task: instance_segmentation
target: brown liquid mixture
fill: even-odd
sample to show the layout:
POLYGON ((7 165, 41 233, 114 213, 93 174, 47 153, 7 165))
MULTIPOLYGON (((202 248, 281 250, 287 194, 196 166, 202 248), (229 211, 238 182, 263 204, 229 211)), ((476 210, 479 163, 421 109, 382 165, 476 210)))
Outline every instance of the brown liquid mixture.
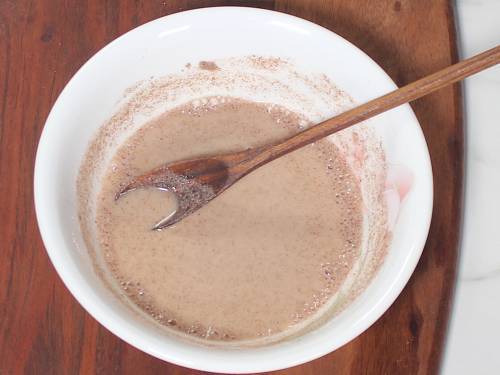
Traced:
POLYGON ((133 191, 115 202, 115 193, 134 176, 145 172, 166 162, 215 153, 244 149, 281 139, 299 131, 299 117, 279 107, 233 99, 210 98, 195 105, 190 104, 168 112, 139 129, 118 150, 107 170, 98 200, 97 215, 98 239, 108 265, 128 296, 147 313, 160 323, 195 336, 215 340, 246 340, 281 333, 313 316, 338 290, 359 255, 362 227, 360 188, 345 161, 333 144, 325 140, 303 148, 262 167, 243 179, 206 206, 174 226, 162 231, 152 231, 151 227, 175 208, 175 201, 168 192, 151 189, 133 191))

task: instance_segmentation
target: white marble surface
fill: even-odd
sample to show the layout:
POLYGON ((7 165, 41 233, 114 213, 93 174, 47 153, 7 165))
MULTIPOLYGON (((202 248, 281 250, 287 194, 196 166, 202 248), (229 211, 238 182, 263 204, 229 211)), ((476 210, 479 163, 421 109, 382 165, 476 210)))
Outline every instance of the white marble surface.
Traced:
MULTIPOLYGON (((441 375, 484 374, 500 375, 500 193, 500 65, 488 70, 466 80, 465 84, 466 134, 466 174, 464 228, 461 248, 459 272, 451 321, 441 375)), ((460 39, 461 57, 465 58, 500 44, 500 0, 458 0, 456 4, 460 39)))

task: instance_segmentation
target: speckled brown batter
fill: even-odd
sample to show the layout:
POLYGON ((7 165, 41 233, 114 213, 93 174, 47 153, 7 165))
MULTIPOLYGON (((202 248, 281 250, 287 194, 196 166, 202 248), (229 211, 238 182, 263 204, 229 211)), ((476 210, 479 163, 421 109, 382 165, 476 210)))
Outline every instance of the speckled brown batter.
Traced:
POLYGON ((299 131, 299 117, 280 107, 225 98, 208 98, 170 111, 139 129, 118 150, 108 167, 98 199, 97 214, 98 239, 108 265, 126 293, 140 307, 160 323, 192 335, 213 340, 246 340, 283 332, 310 317, 338 290, 358 256, 362 229, 361 199, 358 185, 345 161, 334 145, 324 139, 279 159, 250 174, 203 208, 174 226, 160 232, 150 230, 153 225, 176 206, 170 193, 152 189, 136 190, 115 201, 115 194, 130 178, 167 162, 213 153, 219 153, 252 147, 283 138, 299 131))

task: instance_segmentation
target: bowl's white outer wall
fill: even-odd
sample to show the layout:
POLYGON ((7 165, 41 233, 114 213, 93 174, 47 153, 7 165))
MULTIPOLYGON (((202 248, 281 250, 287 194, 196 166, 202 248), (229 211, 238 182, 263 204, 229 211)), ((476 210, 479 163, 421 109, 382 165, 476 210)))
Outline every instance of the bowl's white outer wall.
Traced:
POLYGON ((322 327, 299 338, 268 347, 234 350, 202 347, 167 336, 152 325, 137 318, 104 287, 94 272, 79 231, 75 184, 79 166, 88 144, 97 129, 112 113, 125 88, 137 81, 178 71, 188 62, 254 54, 286 57, 313 71, 325 73, 341 88, 350 94, 358 104, 395 89, 395 85, 385 72, 366 55, 341 37, 313 23, 281 13, 256 9, 255 8, 209 8, 179 13, 155 20, 133 30, 112 42, 91 58, 75 75, 61 93, 47 119, 39 144, 36 159, 34 185, 36 213, 41 234, 50 259, 67 287, 84 308, 105 327, 130 344, 158 358, 187 367, 214 372, 241 373, 275 370, 300 364, 319 357, 340 347, 364 331, 384 313, 400 293, 414 270, 426 241, 432 210, 432 173, 428 151, 419 123, 408 104, 376 117, 372 123, 383 142, 389 162, 408 166, 414 174, 415 183, 400 212, 389 254, 379 273, 364 293, 340 315, 322 327))

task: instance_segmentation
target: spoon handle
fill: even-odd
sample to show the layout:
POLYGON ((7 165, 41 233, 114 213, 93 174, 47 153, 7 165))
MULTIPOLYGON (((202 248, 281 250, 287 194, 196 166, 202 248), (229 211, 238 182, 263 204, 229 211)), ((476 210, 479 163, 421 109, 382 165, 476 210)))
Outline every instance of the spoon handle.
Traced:
POLYGON ((252 159, 253 169, 281 156, 350 126, 375 116, 390 109, 419 98, 495 65, 500 62, 500 45, 489 50, 450 66, 382 96, 338 115, 303 131, 282 142, 264 148, 252 159))

